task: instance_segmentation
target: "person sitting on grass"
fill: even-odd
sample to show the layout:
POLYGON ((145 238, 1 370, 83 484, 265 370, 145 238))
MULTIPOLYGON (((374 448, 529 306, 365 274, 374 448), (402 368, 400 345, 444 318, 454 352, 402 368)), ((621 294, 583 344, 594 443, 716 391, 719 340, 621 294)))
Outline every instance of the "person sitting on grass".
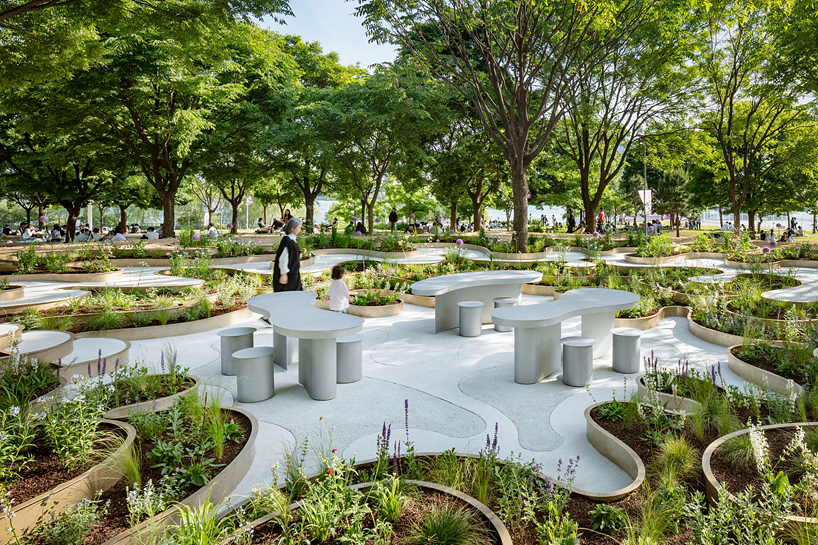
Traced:
POLYGON ((341 265, 336 265, 332 268, 331 275, 333 281, 330 286, 327 293, 327 299, 329 302, 329 310, 340 313, 346 313, 353 298, 347 285, 343 278, 345 274, 345 268, 341 265))
POLYGON ((206 234, 209 238, 214 239, 218 238, 219 234, 213 223, 209 223, 208 228, 208 230, 206 234))

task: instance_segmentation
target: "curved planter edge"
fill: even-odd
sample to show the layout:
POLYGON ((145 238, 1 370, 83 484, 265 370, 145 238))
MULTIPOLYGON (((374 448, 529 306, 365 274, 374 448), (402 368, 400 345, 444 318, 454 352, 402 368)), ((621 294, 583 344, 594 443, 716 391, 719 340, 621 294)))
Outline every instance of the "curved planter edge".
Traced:
MULTIPOLYGON (((403 303, 402 299, 398 304, 394 304, 377 306, 368 306, 350 305, 347 309, 347 313, 351 315, 366 318, 374 318, 394 316, 400 314, 403 310, 403 303)), ((329 305, 327 301, 320 301, 316 300, 313 304, 313 306, 320 309, 329 311, 329 305)))
POLYGON ((119 268, 113 271, 97 273, 52 273, 18 274, 11 275, 14 279, 22 281, 38 281, 61 282, 108 282, 122 279, 122 269, 119 268))
MULTIPOLYGON (((93 372, 96 370, 95 365, 90 365, 91 374, 88 373, 89 367, 89 362, 78 362, 65 365, 59 365, 55 363, 57 370, 58 378, 67 384, 76 373, 84 377, 91 378, 98 376, 98 373, 93 372)), ((129 352, 131 345, 129 341, 123 340, 125 347, 120 351, 104 357, 111 360, 111 369, 114 369, 118 360, 120 367, 129 364, 129 352)))
POLYGON ((23 298, 25 294, 25 287, 20 285, 9 284, 7 288, 3 290, 0 290, 0 301, 9 301, 18 300, 23 298))
MULTIPOLYGON (((242 409, 234 407, 226 407, 222 410, 239 412, 251 421, 251 432, 246 444, 238 456, 211 480, 198 490, 183 500, 179 504, 195 508, 208 501, 214 504, 218 504, 234 490, 248 472, 255 456, 255 444, 259 431, 259 424, 256 418, 250 413, 242 409)), ((160 530, 178 521, 179 515, 179 509, 177 505, 107 540, 103 545, 124 545, 133 542, 142 542, 142 538, 153 531, 160 530)))
POLYGON ((661 307, 655 314, 648 316, 636 318, 623 318, 617 317, 615 320, 615 327, 629 327, 643 330, 647 330, 657 326, 661 320, 667 317, 687 317, 688 307, 675 305, 671 306, 661 307))
MULTIPOLYGON (((52 509, 58 514, 64 512, 67 501, 77 502, 94 495, 97 491, 109 489, 121 479, 123 472, 117 466, 117 460, 124 455, 134 442, 136 435, 135 429, 130 425, 121 421, 103 420, 101 422, 120 427, 126 431, 126 437, 122 444, 103 462, 94 466, 79 476, 56 487, 47 492, 29 500, 16 507, 14 519, 16 533, 20 535, 29 529, 34 527, 39 519, 52 509)), ((0 529, 0 541, 11 538, 5 524, 0 529)))
POLYGON ((590 415, 591 411, 604 403, 596 403, 584 409, 584 415, 586 422, 586 437, 588 441, 599 453, 607 458, 621 469, 634 480, 631 484, 618 490, 603 494, 587 492, 575 489, 573 490, 577 493, 598 501, 612 501, 620 499, 629 495, 640 488, 645 479, 646 472, 644 464, 639 456, 627 445, 594 422, 590 415))
MULTIPOLYGON (((716 449, 729 440, 740 435, 749 433, 752 429, 746 428, 721 437, 717 439, 706 448, 702 456, 702 466, 705 477, 705 494, 708 501, 712 506, 717 503, 719 494, 722 486, 713 473, 711 467, 711 459, 716 449)), ((791 515, 785 517, 786 521, 785 526, 791 525, 797 527, 808 525, 813 526, 818 525, 818 518, 791 515)), ((760 426, 760 430, 795 428, 798 427, 809 427, 818 426, 818 422, 802 422, 798 423, 777 424, 760 426)), ((731 501, 737 501, 736 497, 730 492, 729 497, 731 501)))
POLYGON ((792 383, 794 390, 800 394, 803 390, 802 386, 779 375, 762 369, 740 359, 733 354, 733 349, 743 346, 741 345, 735 345, 727 348, 728 358, 728 366, 730 370, 743 379, 756 385, 769 388, 784 393, 788 393, 788 383, 792 383))
MULTIPOLYGON (((116 420, 128 418, 132 411, 136 412, 144 410, 148 410, 155 413, 170 408, 178 397, 184 396, 193 391, 197 391, 204 382, 194 375, 185 375, 186 378, 193 380, 194 384, 189 388, 175 394, 154 400, 138 403, 126 405, 110 409, 104 415, 106 419, 116 420)), ((161 374, 152 374, 145 377, 154 377, 165 376, 161 374)))
POLYGON ((174 324, 128 328, 100 331, 84 332, 76 334, 75 338, 104 337, 130 341, 145 340, 185 335, 204 332, 230 325, 237 322, 246 320, 259 316, 247 308, 243 308, 214 317, 188 322, 174 324))

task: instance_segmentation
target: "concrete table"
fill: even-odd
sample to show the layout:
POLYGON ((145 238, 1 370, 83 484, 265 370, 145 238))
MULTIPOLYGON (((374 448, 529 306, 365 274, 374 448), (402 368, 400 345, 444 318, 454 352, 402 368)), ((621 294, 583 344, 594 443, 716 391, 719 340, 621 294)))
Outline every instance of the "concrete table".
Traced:
MULTIPOLYGON (((254 296, 247 300, 248 308, 254 312, 268 316, 277 334, 287 339, 292 338, 298 339, 299 369, 299 381, 314 400, 328 400, 336 397, 337 361, 336 339, 360 332, 365 319, 350 315, 325 311, 312 306, 317 294, 313 292, 298 291, 273 293, 254 296)), ((277 345, 281 337, 276 337, 274 341, 277 345)))
POLYGON ((435 296, 435 334, 459 326, 459 302, 470 301, 480 301, 484 303, 481 319, 483 323, 491 323, 491 313, 494 297, 511 297, 519 299, 522 292, 522 284, 541 281, 542 273, 535 271, 521 271, 486 271, 467 273, 460 273, 430 278, 412 284, 412 294, 422 296, 435 296))
POLYGON ((515 381, 522 384, 533 384, 559 371, 561 366, 561 322, 575 316, 582 316, 581 336, 594 339, 594 357, 600 357, 610 352, 616 312, 634 307, 639 302, 639 296, 630 292, 608 289, 590 288, 569 291, 559 299, 538 304, 498 308, 490 312, 494 323, 514 328, 514 351, 515 381))

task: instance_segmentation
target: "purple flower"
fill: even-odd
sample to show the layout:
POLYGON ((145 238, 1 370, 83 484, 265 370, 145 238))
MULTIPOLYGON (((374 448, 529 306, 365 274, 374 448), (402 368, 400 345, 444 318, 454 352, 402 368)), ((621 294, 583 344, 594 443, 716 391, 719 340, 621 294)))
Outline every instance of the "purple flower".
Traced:
POLYGON ((192 240, 195 241, 199 241, 201 237, 201 235, 197 233, 192 235, 192 240))
POLYGON ((455 230, 451 229, 449 231, 449 235, 453 235, 455 234, 455 230))
POLYGON ((415 219, 415 215, 413 214, 411 214, 410 217, 411 219, 415 219))
POLYGON ((355 236, 359 236, 358 237, 362 236, 362 235, 361 231, 356 231, 355 234, 355 236))
POLYGON ((354 222, 356 222, 358 219, 358 217, 356 216, 352 216, 351 220, 354 222))
POLYGON ((776 228, 780 229, 782 228, 782 224, 780 223, 776 223, 776 228))
POLYGON ((377 217, 379 218, 376 218, 374 219, 375 223, 379 223, 381 222, 381 218, 377 217))
POLYGON ((594 231, 592 235, 594 237, 592 238, 598 239, 600 237, 600 233, 596 231, 594 231))
POLYGON ((44 215, 39 217, 40 222, 44 223, 49 221, 49 217, 44 215))
POLYGON ((771 248, 776 248, 778 245, 777 241, 775 240, 771 240, 770 245, 771 248))
POLYGON ((226 227, 229 229, 232 229, 233 228, 233 224, 232 223, 228 223, 227 225, 226 223, 226 227))
POLYGON ((464 243, 462 239, 458 238, 455 242, 455 243, 458 247, 462 247, 464 243))
POLYGON ((765 247, 762 249, 762 253, 766 255, 770 253, 770 251, 771 251, 769 247, 765 247))

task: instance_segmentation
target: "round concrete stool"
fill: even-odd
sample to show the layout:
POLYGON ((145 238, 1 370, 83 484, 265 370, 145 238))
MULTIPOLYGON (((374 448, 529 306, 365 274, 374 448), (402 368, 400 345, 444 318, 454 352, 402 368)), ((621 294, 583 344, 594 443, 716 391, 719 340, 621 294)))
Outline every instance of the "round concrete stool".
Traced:
POLYGON ((275 394, 274 381, 274 347, 254 347, 240 350, 232 354, 236 361, 237 381, 237 401, 244 403, 249 403, 262 401, 270 398, 275 394))
MULTIPOLYGON (((509 297, 498 297, 493 299, 494 308, 516 306, 518 301, 517 298, 509 297)), ((494 326, 494 330, 500 332, 508 332, 513 331, 514 328, 512 327, 495 324, 494 326)))
POLYGON ((596 341, 590 337, 568 337, 561 340, 563 347, 563 369, 562 380, 565 385, 577 387, 584 387, 592 381, 593 365, 593 348, 596 341))
POLYGON ((642 330, 624 327, 611 329, 613 357, 612 364, 614 372, 630 374, 640 372, 641 349, 641 340, 642 330))
POLYGON ((236 328, 226 329, 216 333, 221 339, 220 343, 221 361, 221 374, 232 376, 236 375, 236 362, 233 356, 234 353, 240 350, 253 347, 254 343, 253 335, 256 330, 254 327, 240 327, 236 328))
POLYGON ((463 301, 458 303, 459 311, 459 332, 460 336, 469 337, 473 337, 480 336, 482 331, 482 311, 484 303, 480 301, 463 301))
POLYGON ((357 382, 361 380, 362 376, 362 344, 363 338, 359 335, 351 335, 340 337, 336 339, 337 366, 336 381, 340 384, 357 382))

